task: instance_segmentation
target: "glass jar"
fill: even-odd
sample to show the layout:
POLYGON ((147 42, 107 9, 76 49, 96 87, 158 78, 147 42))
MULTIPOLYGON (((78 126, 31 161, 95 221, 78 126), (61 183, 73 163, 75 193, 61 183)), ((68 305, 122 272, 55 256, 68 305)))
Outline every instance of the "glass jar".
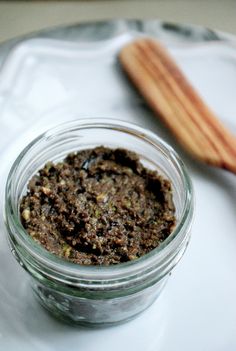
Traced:
POLYGON ((8 237, 12 252, 20 264, 31 276, 32 289, 42 305, 48 310, 61 319, 78 324, 95 326, 116 324, 130 319, 137 315, 153 303, 163 288, 171 271, 181 258, 188 244, 193 214, 193 191, 190 179, 181 160, 171 147, 151 132, 136 125, 120 121, 113 121, 106 119, 91 119, 89 120, 78 120, 64 124, 52 129, 41 135, 33 141, 23 150, 14 163, 8 177, 5 194, 5 220, 8 237), (82 266, 62 259, 45 250, 28 235, 21 223, 19 213, 19 203, 26 190, 29 179, 49 160, 56 162, 63 159, 68 153, 82 149, 95 147, 101 145, 113 148, 122 147, 136 152, 145 166, 151 169, 156 169, 172 182, 174 203, 176 208, 177 226, 170 236, 158 247, 137 260, 110 266, 82 266))

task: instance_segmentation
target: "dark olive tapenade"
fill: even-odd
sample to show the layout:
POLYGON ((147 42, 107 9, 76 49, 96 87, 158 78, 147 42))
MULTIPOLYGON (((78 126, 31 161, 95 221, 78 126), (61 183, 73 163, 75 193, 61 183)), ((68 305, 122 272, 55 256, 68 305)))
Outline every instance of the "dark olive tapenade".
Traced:
POLYGON ((27 194, 21 199, 20 210, 22 224, 32 238, 50 252, 75 263, 87 265, 109 265, 129 261, 140 257, 154 249, 169 236, 175 226, 175 209, 173 204, 171 183, 156 172, 144 167, 135 153, 122 149, 112 149, 101 146, 93 149, 84 150, 68 155, 62 162, 56 163, 49 162, 29 181, 27 194))

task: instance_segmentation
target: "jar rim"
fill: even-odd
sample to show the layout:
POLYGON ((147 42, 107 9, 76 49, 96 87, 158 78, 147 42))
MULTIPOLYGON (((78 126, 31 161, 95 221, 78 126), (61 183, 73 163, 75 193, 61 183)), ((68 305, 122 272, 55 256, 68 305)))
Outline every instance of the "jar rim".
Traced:
POLYGON ((106 277, 106 279, 115 279, 127 274, 134 274, 151 264, 159 258, 160 263, 167 250, 174 246, 181 245, 184 238, 183 233, 188 231, 192 223, 193 211, 193 188, 191 180, 184 164, 173 148, 158 136, 152 132, 134 123, 127 122, 122 120, 113 120, 106 118, 91 118, 89 119, 79 119, 63 123, 56 126, 43 133, 30 142, 21 152, 16 159, 11 168, 7 180, 5 190, 5 218, 7 229, 13 222, 14 228, 14 239, 32 256, 43 265, 56 272, 66 274, 75 278, 84 277, 96 280, 102 277, 106 277), (137 136, 147 142, 151 143, 153 146, 158 145, 168 156, 169 161, 177 168, 180 173, 185 193, 183 209, 178 222, 172 233, 156 248, 139 258, 131 261, 108 266, 102 265, 80 265, 63 259, 48 251, 41 245, 35 242, 33 238, 26 231, 21 222, 17 208, 14 204, 14 198, 12 195, 12 185, 16 171, 26 154, 30 152, 31 148, 44 139, 48 139, 60 135, 65 131, 76 129, 76 130, 94 128, 113 129, 121 131, 137 136))

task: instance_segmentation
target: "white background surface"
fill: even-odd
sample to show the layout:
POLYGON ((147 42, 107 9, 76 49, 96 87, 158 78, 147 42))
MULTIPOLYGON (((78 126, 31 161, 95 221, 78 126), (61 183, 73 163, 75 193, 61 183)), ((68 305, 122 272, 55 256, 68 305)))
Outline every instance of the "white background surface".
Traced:
MULTIPOLYGON (((166 130, 162 127, 122 76, 117 66, 115 54, 125 37, 121 37, 111 43, 104 43, 98 48, 59 44, 44 41, 27 43, 13 55, 6 65, 0 78, 1 130, 1 179, 2 185, 5 172, 11 160, 15 158, 21 148, 32 136, 52 123, 73 115, 76 110, 80 115, 107 116, 134 121, 152 130, 166 139, 178 150, 188 166, 195 187, 196 197, 196 211, 192 237, 189 247, 183 259, 175 270, 160 299, 148 310, 135 320, 126 324, 108 329, 92 330, 70 327, 56 321, 40 308, 31 295, 26 275, 10 255, 3 234, 0 239, 0 350, 29 351, 75 350, 90 351, 119 350, 152 351, 156 350, 169 351, 183 350, 202 351, 231 351, 236 349, 236 282, 235 278, 236 262, 236 218, 235 214, 236 184, 235 176, 219 170, 214 170, 193 161, 180 150, 166 130), (54 107, 59 104, 58 98, 65 107, 64 112, 55 112, 54 107), (40 119, 40 114, 52 110, 51 118, 40 119), (23 131, 32 129, 32 123, 34 131, 17 138, 23 131), (90 70, 86 69, 91 59, 90 70)), ((234 127, 236 111, 236 50, 233 45, 221 43, 193 47, 171 48, 172 52, 190 79, 212 107, 226 123, 234 127)))
POLYGON ((110 0, 102 1, 98 0, 70 1, 14 1, 0 1, 0 42, 23 34, 58 25, 67 25, 73 23, 79 23, 87 21, 100 20, 116 18, 133 18, 137 19, 152 18, 157 18, 172 22, 187 23, 191 23, 230 32, 236 34, 236 23, 235 19, 236 9, 236 0, 135 0, 110 0))

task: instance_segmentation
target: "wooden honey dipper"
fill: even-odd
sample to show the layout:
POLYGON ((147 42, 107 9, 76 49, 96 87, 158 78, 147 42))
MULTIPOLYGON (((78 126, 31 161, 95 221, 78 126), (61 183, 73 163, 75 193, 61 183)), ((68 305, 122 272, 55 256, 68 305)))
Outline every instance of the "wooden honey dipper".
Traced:
POLYGON ((217 118, 194 89, 168 52, 159 42, 149 38, 141 38, 123 47, 119 55, 119 59, 126 73, 152 109, 165 123, 185 149, 196 158, 210 165, 225 169, 236 174, 236 139, 217 118))

